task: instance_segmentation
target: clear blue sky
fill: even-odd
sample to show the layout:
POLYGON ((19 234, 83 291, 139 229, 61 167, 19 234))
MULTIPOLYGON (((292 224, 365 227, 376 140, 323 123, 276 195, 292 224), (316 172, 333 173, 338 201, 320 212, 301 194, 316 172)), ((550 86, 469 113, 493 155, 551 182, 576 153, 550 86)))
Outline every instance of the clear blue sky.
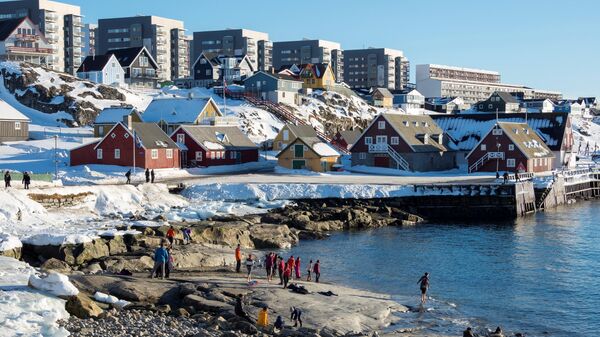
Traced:
POLYGON ((507 0, 497 1, 475 0, 413 0, 409 1, 399 0, 307 0, 297 1, 275 0, 227 0, 221 1, 187 0, 62 0, 80 6, 87 22, 96 22, 98 18, 129 16, 138 14, 154 15, 183 20, 189 32, 227 28, 245 28, 267 32, 273 41, 307 38, 317 38, 340 42, 344 49, 368 47, 385 47, 403 50, 412 64, 411 73, 414 79, 414 64, 433 63, 495 70, 501 73, 503 82, 530 86, 536 88, 562 91, 566 97, 585 96, 600 96, 600 1, 594 0, 564 1, 552 0, 507 0))

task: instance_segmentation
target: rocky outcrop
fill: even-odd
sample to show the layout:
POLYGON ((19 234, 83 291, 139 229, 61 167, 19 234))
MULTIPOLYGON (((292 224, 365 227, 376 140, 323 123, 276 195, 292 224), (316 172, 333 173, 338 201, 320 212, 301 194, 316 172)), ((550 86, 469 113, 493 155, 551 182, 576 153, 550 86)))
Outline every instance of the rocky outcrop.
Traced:
POLYGON ((65 308, 68 313, 74 316, 79 318, 84 319, 95 317, 99 317, 104 311, 89 297, 83 293, 79 293, 77 296, 73 296, 68 299, 65 305, 65 308))

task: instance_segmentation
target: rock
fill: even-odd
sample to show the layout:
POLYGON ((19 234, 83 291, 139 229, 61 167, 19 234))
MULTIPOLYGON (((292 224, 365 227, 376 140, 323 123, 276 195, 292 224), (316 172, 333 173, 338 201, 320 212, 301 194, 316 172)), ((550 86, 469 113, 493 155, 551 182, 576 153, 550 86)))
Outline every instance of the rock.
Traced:
POLYGON ((238 243, 244 248, 254 248, 254 244, 250 237, 248 229, 249 224, 242 221, 235 222, 231 222, 215 223, 214 225, 200 228, 194 226, 192 236, 197 243, 205 243, 233 247, 237 246, 238 243))
POLYGON ((226 304, 222 302, 207 299, 203 297, 196 295, 186 295, 183 300, 184 304, 192 306, 195 309, 199 311, 205 311, 217 313, 221 311, 228 310, 232 309, 231 305, 226 304))
POLYGON ((370 214, 362 210, 354 209, 353 209, 349 211, 350 217, 348 224, 349 228, 361 228, 370 227, 372 222, 372 218, 370 214))
POLYGON ((167 314, 171 312, 171 307, 167 304, 163 304, 165 305, 160 305, 156 307, 156 310, 159 312, 167 314))
POLYGON ((94 317, 98 317, 102 315, 103 311, 92 299, 80 292, 77 296, 73 296, 68 299, 65 305, 66 311, 70 314, 81 319, 86 319, 94 317))
POLYGON ((70 266, 66 262, 59 260, 55 258, 51 258, 47 260, 41 265, 41 269, 47 271, 55 271, 61 273, 68 273, 72 270, 70 266))
POLYGON ((21 259, 22 255, 22 247, 16 247, 11 249, 0 251, 0 256, 3 256, 13 258, 18 260, 21 259))
POLYGON ((196 287, 197 286, 191 283, 184 283, 179 285, 179 291, 180 295, 182 298, 188 295, 193 294, 197 291, 196 287))
POLYGON ((76 256, 74 262, 76 265, 80 265, 92 260, 99 259, 110 255, 108 246, 106 244, 103 239, 98 239, 88 242, 78 245, 76 249, 73 250, 73 255, 76 256))
POLYGON ((70 281, 68 277, 62 274, 51 271, 46 275, 38 276, 32 273, 29 278, 28 285, 29 287, 51 293, 56 296, 63 297, 75 296, 80 292, 70 281))
POLYGON ((106 238, 108 247, 109 249, 109 254, 112 255, 116 255, 121 254, 127 252, 127 247, 124 241, 124 240, 123 236, 113 236, 115 237, 106 238))
POLYGON ((250 335, 254 335, 258 333, 258 329, 252 324, 246 321, 239 321, 233 324, 233 329, 237 330, 243 333, 250 335))
POLYGON ((177 316, 182 317, 190 317, 190 313, 184 308, 180 308, 175 311, 175 312, 177 316))
POLYGON ((92 263, 90 264, 86 267, 82 269, 82 271, 88 274, 101 274, 103 271, 103 269, 100 264, 100 263, 95 262, 97 263, 92 263))
POLYGON ((310 217, 308 215, 304 214, 297 214, 292 220, 292 226, 293 226, 300 229, 304 229, 311 221, 310 217))
POLYGON ((154 262, 152 258, 148 256, 144 256, 138 257, 133 256, 131 257, 123 257, 111 258, 105 261, 106 270, 112 273, 118 273, 125 269, 131 272, 142 272, 151 270, 153 268, 154 262))
POLYGON ((281 224, 290 222, 289 218, 281 214, 277 213, 267 213, 262 216, 260 222, 263 223, 281 224))
POLYGON ((274 248, 279 249, 290 248, 298 243, 298 236, 292 233, 287 225, 259 224, 261 225, 254 225, 250 227, 250 236, 256 249, 269 249, 274 248))

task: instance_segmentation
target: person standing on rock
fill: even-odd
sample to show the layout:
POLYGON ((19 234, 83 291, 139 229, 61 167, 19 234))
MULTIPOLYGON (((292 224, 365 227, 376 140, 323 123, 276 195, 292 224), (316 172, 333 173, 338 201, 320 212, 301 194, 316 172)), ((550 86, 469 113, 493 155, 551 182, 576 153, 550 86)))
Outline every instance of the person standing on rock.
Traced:
POLYGON ((295 269, 295 276, 296 280, 301 280, 301 260, 299 256, 296 260, 294 267, 295 269))
POLYGON ((191 228, 189 227, 185 227, 187 228, 184 228, 182 232, 183 232, 183 236, 184 244, 190 244, 191 242, 191 228))
POLYGON ((23 174, 22 182, 24 185, 24 189, 28 190, 30 185, 31 179, 31 177, 27 171, 26 170, 23 174))
POLYGON ((421 304, 425 304, 427 297, 427 293, 429 286, 429 276, 428 272, 425 272, 423 276, 421 277, 417 283, 420 284, 421 296, 421 304))
POLYGON ((151 182, 150 181, 150 172, 149 168, 146 168, 145 173, 146 184, 147 183, 151 182))
POLYGON ((166 242, 162 241, 160 247, 157 248, 154 253, 154 259, 155 261, 153 270, 150 278, 158 277, 158 272, 160 271, 162 279, 165 279, 166 265, 168 261, 169 255, 166 249, 166 242))
POLYGON ((264 328, 268 327, 269 323, 268 322, 268 306, 265 305, 261 311, 260 309, 258 316, 257 325, 264 328))
POLYGON ((278 259, 278 274, 280 281, 279 285, 283 285, 284 283, 284 278, 283 276, 286 265, 283 259, 283 257, 279 256, 278 259))
MULTIPOLYGON (((293 272, 295 265, 295 260, 293 255, 288 259, 287 264, 287 268, 289 268, 291 272, 293 272)), ((291 278, 294 275, 290 275, 291 278)))
POLYGON ((319 283, 320 276, 321 272, 320 264, 320 260, 317 260, 313 268, 313 272, 315 276, 315 282, 318 283, 319 283))
POLYGON ((251 319, 250 318, 246 312, 244 308, 244 305, 243 300, 244 302, 243 294, 239 294, 236 298, 236 305, 235 303, 234 311, 237 316, 242 318, 246 320, 251 323, 252 323, 251 319))
POLYGON ((266 257, 265 258, 265 266, 267 277, 267 281, 270 282, 272 278, 272 255, 275 253, 268 253, 266 257))
POLYGON ((173 271, 174 267, 174 259, 172 253, 172 249, 171 247, 167 247, 166 249, 168 253, 167 264, 166 262, 165 273, 165 277, 167 280, 170 276, 170 273, 173 271))
POLYGON ((301 315, 302 317, 302 312, 299 308, 295 307, 292 307, 290 308, 291 316, 290 318, 294 323, 293 327, 297 327, 299 323, 300 328, 301 326, 302 328, 302 320, 301 315))
POLYGON ((175 232, 173 225, 172 227, 171 225, 166 234, 167 239, 169 242, 171 247, 172 245, 173 247, 175 232))
POLYGON ((284 322, 282 316, 278 315, 274 324, 274 332, 277 333, 278 333, 283 330, 284 326, 284 322))
POLYGON ((7 188, 11 187, 11 181, 12 179, 9 171, 6 171, 4 175, 5 188, 7 188))
POLYGON ((151 176, 151 183, 153 184, 155 181, 155 173, 154 169, 152 169, 150 174, 151 176))
POLYGON ((125 175, 125 176, 127 180, 126 179, 126 184, 130 184, 131 182, 131 170, 128 170, 125 175))
POLYGON ((241 268, 241 261, 242 257, 240 244, 238 244, 235 250, 236 268, 236 273, 239 273, 241 268))
POLYGON ((285 269, 283 273, 283 288, 286 289, 290 280, 290 278, 292 274, 292 269, 289 264, 285 266, 285 269))
POLYGON ((255 264, 252 254, 249 254, 245 262, 245 264, 247 271, 247 281, 250 282, 251 280, 251 274, 255 264))
POLYGON ((312 280, 311 275, 312 270, 313 266, 313 260, 310 260, 308 265, 307 272, 307 280, 305 281, 310 282, 312 280))

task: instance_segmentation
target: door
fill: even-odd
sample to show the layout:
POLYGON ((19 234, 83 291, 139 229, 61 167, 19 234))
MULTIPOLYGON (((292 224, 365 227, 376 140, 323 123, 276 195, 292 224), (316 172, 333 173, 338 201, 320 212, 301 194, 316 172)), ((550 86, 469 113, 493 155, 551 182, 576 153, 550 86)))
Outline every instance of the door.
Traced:
POLYGON ((294 146, 294 151, 296 159, 297 158, 303 158, 304 156, 304 145, 300 144, 298 144, 294 146))
POLYGON ((305 160, 293 160, 292 165, 293 163, 292 168, 295 169, 304 169, 305 167, 305 160))
POLYGON ((379 167, 388 168, 389 166, 389 157, 385 156, 377 156, 379 157, 374 157, 374 165, 375 167, 379 167))

